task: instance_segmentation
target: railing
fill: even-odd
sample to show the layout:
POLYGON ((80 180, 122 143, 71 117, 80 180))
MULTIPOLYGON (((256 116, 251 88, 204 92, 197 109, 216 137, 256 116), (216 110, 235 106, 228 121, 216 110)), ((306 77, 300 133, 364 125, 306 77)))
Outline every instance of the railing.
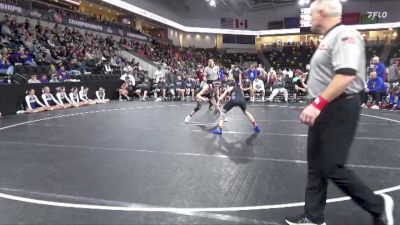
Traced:
MULTIPOLYGON (((104 24, 88 21, 85 20, 84 16, 88 16, 70 10, 62 9, 70 14, 64 13, 66 15, 62 15, 57 12, 55 8, 51 8, 47 11, 45 10, 32 8, 25 8, 33 5, 28 3, 32 3, 32 0, 0 0, 0 12, 42 20, 66 25, 74 27, 92 30, 112 35, 115 35, 134 39, 142 41, 149 41, 150 37, 142 33, 141 33, 130 27, 124 26, 120 24, 104 24), (25 5, 23 7, 19 5, 25 5)), ((62 8, 58 8, 59 12, 62 8)))

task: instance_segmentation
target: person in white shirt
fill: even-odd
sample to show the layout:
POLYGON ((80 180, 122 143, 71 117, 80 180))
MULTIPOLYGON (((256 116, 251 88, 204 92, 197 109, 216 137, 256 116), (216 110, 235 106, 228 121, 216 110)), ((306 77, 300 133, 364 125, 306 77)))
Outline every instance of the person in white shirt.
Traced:
POLYGON ((66 95, 65 87, 58 87, 57 90, 56 96, 59 103, 65 107, 65 108, 76 107, 77 105, 72 103, 72 102, 69 98, 67 94, 66 95))
POLYGON ((158 83, 160 79, 166 78, 165 77, 165 72, 161 67, 160 65, 156 71, 155 70, 154 77, 155 83, 158 83))
POLYGON ((29 89, 31 90, 27 91, 27 96, 25 97, 26 105, 26 110, 24 111, 22 110, 17 112, 17 114, 22 113, 35 113, 42 112, 48 110, 49 110, 45 105, 41 103, 35 94, 35 90, 33 89, 29 89))
POLYGON ((107 103, 111 100, 105 98, 105 89, 102 87, 100 87, 96 92, 96 101, 95 99, 96 103, 100 104, 107 103))
POLYGON ((287 74, 289 78, 293 78, 294 74, 292 69, 289 69, 289 70, 287 74))
POLYGON ((50 92, 50 88, 47 86, 45 86, 42 91, 44 91, 43 92, 42 96, 41 96, 44 103, 50 110, 66 108, 58 102, 54 97, 52 93, 50 92))
POLYGON ((120 81, 121 80, 125 82, 126 80, 130 80, 132 86, 135 86, 135 79, 133 75, 126 73, 124 74, 120 77, 120 81))
POLYGON ((91 105, 96 104, 96 101, 93 100, 88 98, 88 94, 89 88, 86 86, 82 86, 80 91, 79 92, 79 97, 82 103, 87 105, 91 105))
POLYGON ((105 65, 105 74, 107 75, 111 75, 113 71, 111 67, 110 62, 107 62, 105 65))
POLYGON ((257 77, 253 83, 254 92, 255 94, 257 93, 261 93, 262 97, 262 102, 265 102, 265 92, 266 94, 265 89, 264 82, 259 78, 261 77, 257 77))

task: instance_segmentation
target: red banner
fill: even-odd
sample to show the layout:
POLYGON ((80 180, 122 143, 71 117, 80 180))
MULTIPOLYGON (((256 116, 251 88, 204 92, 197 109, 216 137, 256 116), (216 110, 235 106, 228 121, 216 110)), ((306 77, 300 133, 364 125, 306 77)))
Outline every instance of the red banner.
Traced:
POLYGON ((349 25, 360 24, 360 13, 346 13, 348 14, 343 14, 342 17, 342 23, 346 25, 349 25))

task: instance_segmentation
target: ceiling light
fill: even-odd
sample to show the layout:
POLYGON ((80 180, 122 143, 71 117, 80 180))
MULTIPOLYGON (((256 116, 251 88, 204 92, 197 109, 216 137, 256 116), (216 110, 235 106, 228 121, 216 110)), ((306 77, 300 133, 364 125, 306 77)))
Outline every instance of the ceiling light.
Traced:
POLYGON ((210 6, 215 7, 216 7, 216 3, 215 0, 210 0, 210 6))

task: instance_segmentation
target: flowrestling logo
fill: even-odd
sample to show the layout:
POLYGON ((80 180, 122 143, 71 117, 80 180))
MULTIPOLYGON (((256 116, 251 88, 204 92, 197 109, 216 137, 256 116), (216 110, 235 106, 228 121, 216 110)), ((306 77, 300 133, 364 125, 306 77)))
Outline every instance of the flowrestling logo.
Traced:
POLYGON ((388 12, 382 12, 376 11, 378 12, 367 12, 369 20, 370 19, 376 19, 374 18, 382 19, 386 19, 388 15, 388 12))

